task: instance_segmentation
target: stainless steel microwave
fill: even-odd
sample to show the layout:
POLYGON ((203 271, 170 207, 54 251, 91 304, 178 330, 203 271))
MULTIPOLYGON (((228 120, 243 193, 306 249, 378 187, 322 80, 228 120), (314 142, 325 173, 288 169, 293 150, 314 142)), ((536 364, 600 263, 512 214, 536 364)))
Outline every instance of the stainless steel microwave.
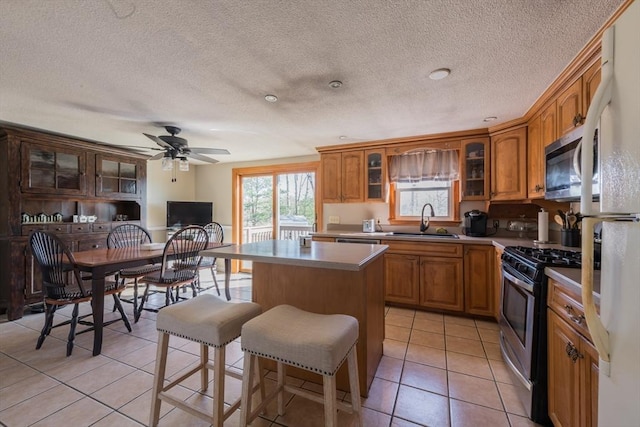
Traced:
MULTIPOLYGON (((545 174, 545 199, 551 200, 572 201, 580 200, 581 187, 580 168, 580 151, 583 128, 582 126, 566 134, 545 148, 546 169, 545 174)), ((594 140, 594 169, 592 187, 594 201, 599 200, 600 189, 599 180, 598 132, 596 129, 594 140)))

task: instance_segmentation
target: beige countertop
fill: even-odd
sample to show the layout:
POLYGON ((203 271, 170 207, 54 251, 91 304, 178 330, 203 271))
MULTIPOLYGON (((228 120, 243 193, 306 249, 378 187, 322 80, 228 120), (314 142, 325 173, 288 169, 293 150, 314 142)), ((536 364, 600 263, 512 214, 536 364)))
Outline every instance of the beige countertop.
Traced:
POLYGON ((312 242, 310 248, 300 247, 298 240, 269 240, 265 241, 230 246, 202 251, 201 255, 210 257, 236 259, 267 263, 309 267, 355 271, 361 270, 369 263, 382 254, 389 248, 385 245, 381 245, 350 243, 343 243, 339 244, 320 242, 312 242))

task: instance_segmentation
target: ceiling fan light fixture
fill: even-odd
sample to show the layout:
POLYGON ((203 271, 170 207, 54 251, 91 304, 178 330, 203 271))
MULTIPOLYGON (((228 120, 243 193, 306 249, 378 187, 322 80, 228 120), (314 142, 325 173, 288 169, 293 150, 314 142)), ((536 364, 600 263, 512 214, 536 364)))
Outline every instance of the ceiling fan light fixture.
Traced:
POLYGON ((266 94, 264 98, 267 102, 274 103, 278 101, 278 100, 277 96, 270 94, 266 94))
POLYGON ((188 160, 184 157, 181 157, 179 160, 179 170, 184 172, 189 171, 189 164, 188 160))
POLYGON ((451 70, 447 68, 441 68, 433 71, 429 74, 429 78, 433 80, 440 80, 445 78, 450 74, 451 70))
POLYGON ((166 156, 162 158, 162 170, 165 171, 169 171, 173 170, 173 160, 170 156, 166 156))

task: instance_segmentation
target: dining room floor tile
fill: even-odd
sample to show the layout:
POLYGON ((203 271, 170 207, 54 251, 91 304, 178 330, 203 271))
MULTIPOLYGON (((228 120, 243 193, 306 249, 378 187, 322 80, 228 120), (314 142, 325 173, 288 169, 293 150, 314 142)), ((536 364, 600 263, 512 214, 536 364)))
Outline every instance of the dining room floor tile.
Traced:
MULTIPOLYGON (((77 335, 72 356, 65 357, 68 326, 54 329, 39 351, 34 347, 44 321, 44 313, 26 313, 23 318, 10 322, 0 319, 0 426, 139 426, 148 424, 158 334, 155 328, 156 312, 144 311, 139 322, 132 324, 133 331, 129 333, 120 321, 105 328, 102 355, 95 357, 91 356, 93 333, 77 335)), ((526 418, 501 359, 497 342, 498 329, 495 322, 395 307, 386 307, 386 335, 383 354, 367 398, 362 400, 364 425, 378 427, 457 426, 537 426, 526 418)), ((288 394, 284 416, 278 416, 274 405, 251 424, 255 427, 314 427, 323 425, 323 409, 319 404, 288 394)), ((166 376, 176 378, 197 362, 199 353, 198 344, 171 336, 166 376)), ((163 402, 161 409, 160 426, 208 426, 205 422, 163 402)), ((197 405, 210 404, 212 386, 204 393, 199 392, 199 379, 194 377, 174 389, 179 398, 197 405)), ((251 276, 244 274, 232 275, 231 294, 234 301, 251 300, 251 276)), ((237 339, 228 346, 226 364, 242 372, 242 352, 237 339)), ((240 381, 228 380, 226 390, 226 404, 240 393, 240 381)), ((164 304, 164 294, 151 295, 149 307, 158 308, 164 304)), ((56 312, 56 322, 69 319, 72 310, 68 307, 56 312)), ((339 426, 355 425, 352 415, 340 413, 339 426)), ((314 394, 323 389, 319 384, 301 382, 301 386, 314 394)), ((223 423, 228 427, 238 426, 239 410, 223 423)), ((204 270, 202 279, 204 287, 213 285, 210 273, 204 270)), ((274 386, 275 372, 266 374, 267 390, 274 386)), ((132 304, 123 303, 125 310, 133 322, 132 304)), ((105 318, 113 316, 111 304, 106 303, 105 318)), ((337 396, 347 402, 352 398, 348 393, 339 392, 337 396)), ((80 312, 89 314, 90 308, 86 303, 80 312)), ((214 287, 205 292, 218 296, 214 287)), ((221 284, 223 275, 220 271, 217 277, 221 284)), ((190 297, 190 290, 183 295, 190 297)))

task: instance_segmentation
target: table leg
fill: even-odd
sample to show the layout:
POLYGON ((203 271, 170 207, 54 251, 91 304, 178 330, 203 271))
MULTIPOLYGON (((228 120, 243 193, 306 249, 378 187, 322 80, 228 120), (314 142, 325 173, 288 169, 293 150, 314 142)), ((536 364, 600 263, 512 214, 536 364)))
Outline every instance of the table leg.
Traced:
POLYGON ((104 303, 105 281, 106 270, 99 268, 92 270, 92 299, 91 301, 93 314, 94 332, 93 356, 98 356, 101 352, 103 329, 104 303))
POLYGON ((231 300, 230 289, 231 267, 231 259, 229 258, 225 258, 224 262, 225 266, 225 293, 227 301, 231 300))

